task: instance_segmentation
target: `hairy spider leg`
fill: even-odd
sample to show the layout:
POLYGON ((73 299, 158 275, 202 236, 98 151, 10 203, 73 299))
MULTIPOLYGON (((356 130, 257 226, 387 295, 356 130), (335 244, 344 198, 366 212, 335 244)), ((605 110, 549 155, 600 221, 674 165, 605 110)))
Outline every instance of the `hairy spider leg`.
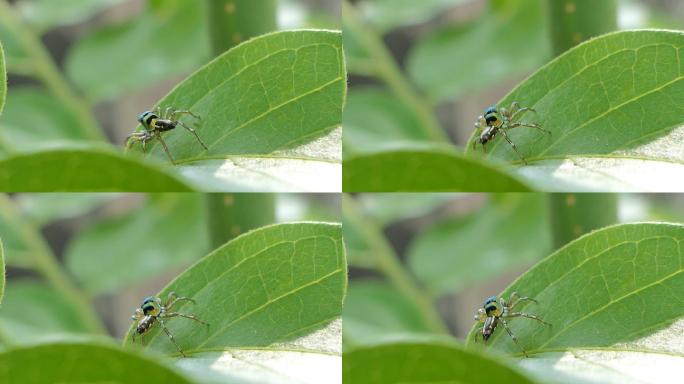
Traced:
POLYGON ((163 330, 170 339, 174 344, 183 357, 187 357, 181 348, 176 341, 174 337, 170 332, 161 318, 156 319, 158 320, 163 330))
POLYGON ((511 312, 513 313, 509 313, 504 317, 509 318, 518 317, 522 317, 535 320, 542 323, 546 325, 552 326, 553 325, 545 321, 538 317, 538 316, 521 312, 511 312))
POLYGON ((154 133, 155 137, 160 141, 168 157, 172 163, 173 164, 175 165, 175 161, 172 155, 171 154, 169 149, 167 145, 164 140, 163 140, 161 135, 160 132, 155 130, 154 133))
POLYGON ((183 122, 179 121, 177 123, 192 133, 196 138, 205 150, 208 150, 208 148, 201 139, 196 132, 196 130, 184 124, 183 122))
POLYGON ((505 129, 500 130, 500 131, 505 139, 511 146, 518 155, 524 164, 528 164, 524 157, 522 155, 517 148, 517 147, 510 139, 507 134, 505 129))
POLYGON ((177 317, 181 317, 193 320, 207 326, 210 324, 199 319, 196 315, 192 314, 185 314, 177 312, 170 312, 164 314, 164 317, 167 318, 177 317))
POLYGON ((525 357, 529 357, 524 349, 520 344, 517 338, 512 332, 508 326, 507 322, 502 318, 500 318, 502 324, 504 328, 515 343, 521 350, 523 353, 525 357))

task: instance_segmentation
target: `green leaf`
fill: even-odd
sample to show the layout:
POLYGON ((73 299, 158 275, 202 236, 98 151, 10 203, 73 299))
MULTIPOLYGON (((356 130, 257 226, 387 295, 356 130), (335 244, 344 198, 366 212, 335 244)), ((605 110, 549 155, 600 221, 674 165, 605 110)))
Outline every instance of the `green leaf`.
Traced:
POLYGON ((52 383, 120 383, 143 384, 170 383, 191 383, 190 380, 155 359, 120 349, 107 343, 97 342, 60 342, 54 343, 23 347, 0 352, 0 382, 33 384, 52 383))
POLYGON ((413 272, 433 294, 455 293, 462 289, 491 279, 512 268, 523 266, 539 258, 552 249, 548 218, 546 196, 539 194, 504 194, 491 197, 483 208, 466 217, 450 217, 438 221, 414 238, 408 251, 408 264, 413 272))
MULTIPOLYGON (((670 186, 676 189, 683 174, 684 156, 681 143, 684 121, 684 64, 679 58, 684 50, 684 33, 675 31, 642 30, 613 33, 586 42, 567 52, 548 64, 522 83, 500 102, 499 106, 508 106, 514 101, 537 110, 537 115, 530 113, 523 116, 522 121, 537 122, 553 134, 546 135, 534 129, 515 129, 509 134, 531 166, 529 171, 524 169, 519 171, 537 180, 543 178, 546 189, 572 188, 576 189, 613 187, 644 190, 651 190, 652 175, 670 173, 654 187, 670 186)), ((519 163, 518 157, 500 137, 488 146, 488 156, 519 163)))
MULTIPOLYGON (((323 327, 340 316, 346 287, 346 265, 340 225, 310 222, 273 225, 249 232, 227 243, 184 272, 159 294, 165 298, 170 291, 193 298, 197 304, 185 304, 174 309, 186 313, 193 313, 210 324, 208 328, 185 318, 168 321, 168 328, 192 361, 179 364, 195 371, 199 364, 204 371, 213 371, 218 374, 227 369, 229 375, 269 379, 273 373, 266 368, 244 366, 280 356, 289 361, 294 345, 301 344, 301 348, 295 350, 310 364, 318 360, 333 364, 328 356, 333 355, 340 365, 341 334, 339 322, 323 327), (240 356, 236 362, 231 362, 231 357, 240 356), (329 345, 335 345, 335 350, 330 350, 329 345)), ((160 329, 154 328, 145 338, 145 348, 177 356, 177 350, 160 329)), ((340 373, 327 370, 327 378, 314 382, 326 382, 340 373)), ((124 345, 131 341, 133 326, 125 337, 124 345)), ((287 367, 280 367, 284 375, 290 377, 287 367)))
POLYGON ((345 151, 362 152, 376 150, 380 147, 396 147, 404 141, 432 141, 425 130, 421 128, 421 122, 412 109, 407 107, 398 99, 388 92, 376 87, 363 87, 350 90, 343 114, 345 151))
POLYGON ((208 44, 203 26, 202 8, 198 1, 163 1, 163 7, 154 8, 150 7, 133 19, 124 23, 105 27, 78 40, 68 53, 65 64, 67 73, 74 83, 84 90, 88 97, 97 100, 114 98, 128 91, 142 89, 158 81, 192 70, 208 59, 208 44))
POLYGON ((413 302, 403 295, 394 287, 382 282, 369 280, 363 281, 355 280, 350 284, 344 308, 344 342, 345 350, 363 345, 375 344, 388 341, 428 335, 432 333, 430 326, 426 324, 420 310, 413 302))
POLYGON ((73 146, 50 150, 40 150, 13 155, 0 159, 0 189, 9 192, 39 191, 44 192, 61 191, 187 191, 191 188, 177 177, 167 173, 158 166, 131 156, 124 156, 105 147, 84 147, 73 146))
MULTIPOLYGON (((684 307, 673 304, 684 287, 684 257, 681 252, 684 239, 684 226, 677 224, 651 223, 640 223, 612 226, 594 232, 577 239, 542 261, 523 275, 500 295, 506 298, 514 291, 538 299, 538 304, 528 302, 515 309, 538 315, 553 326, 547 326, 525 318, 511 319, 509 325, 531 357, 522 363, 550 382, 569 382, 568 377, 591 382, 639 382, 646 377, 677 377, 683 373, 684 347, 679 341, 681 334, 681 319, 684 315, 684 307), (590 361, 592 374, 584 374, 590 361)), ((518 356, 522 353, 503 330, 498 330, 488 341, 488 347, 518 356)), ((477 324, 471 331, 469 337, 470 345, 478 328, 477 324)))
POLYGON ((73 307, 72 303, 52 287, 42 283, 25 279, 20 280, 12 279, 7 286, 7 295, 2 304, 2 309, 0 313, 0 340, 3 344, 10 345, 24 344, 58 338, 72 337, 76 334, 86 334, 88 328, 82 321, 78 313, 78 309, 73 307))
POLYGON ((25 22, 27 22, 40 31, 46 31, 55 27, 79 23, 87 20, 111 6, 121 2, 124 0, 64 0, 57 2, 53 0, 21 0, 15 4, 15 6, 25 22))
MULTIPOLYGON (((341 129, 336 129, 341 123, 342 106, 346 90, 346 79, 339 31, 304 30, 276 32, 250 40, 226 52, 186 79, 157 104, 165 108, 169 106, 193 111, 201 120, 185 117, 180 120, 198 127, 198 134, 209 148, 206 152, 192 134, 181 128, 166 133, 164 138, 177 162, 181 173, 194 180, 201 180, 206 189, 230 189, 240 185, 244 189, 270 190, 274 188, 292 190, 338 191, 341 169, 341 129)), ((168 161, 161 145, 154 141, 147 155, 168 161)))
POLYGON ((387 151, 357 156, 344 160, 343 189, 347 192, 387 192, 404 191, 408 192, 437 191, 525 191, 529 190, 523 183, 483 162, 464 157, 450 150, 432 149, 405 149, 393 151, 387 151))
POLYGON ((381 194, 365 194, 357 196, 357 199, 363 207, 365 212, 371 215, 382 226, 389 225, 398 221, 411 219, 428 214, 449 201, 457 199, 463 195, 456 195, 437 193, 407 193, 403 194, 387 193, 381 194))
POLYGON ((0 40, 0 114, 1 116, 5 102, 7 91, 7 78, 5 64, 5 60, 3 46, 0 40))
POLYGON ((409 54, 407 61, 407 69, 412 79, 432 100, 441 101, 453 99, 473 91, 481 91, 513 76, 518 76, 526 74, 550 55, 548 37, 543 25, 543 3, 538 1, 508 1, 490 2, 490 9, 475 20, 465 25, 451 25, 420 40, 409 54))
POLYGON ((163 194, 147 196, 147 200, 127 214, 103 220, 90 225, 76 235, 67 248, 65 256, 66 265, 90 294, 110 293, 132 284, 143 282, 169 270, 196 260, 208 250, 209 241, 206 229, 206 215, 203 196, 195 194, 163 194), (106 244, 118 244, 115 247, 102 246, 106 244), (151 228, 155 234, 150 236, 151 228))
POLYGON ((79 128, 81 123, 71 110, 65 109, 63 103, 53 96, 40 89, 28 87, 14 87, 8 98, 4 113, 0 119, 2 126, 0 133, 3 139, 9 142, 17 149, 29 150, 34 149, 38 146, 56 142, 60 143, 87 139, 83 130, 79 128))
POLYGON ((417 384, 430 383, 532 383, 537 382, 527 378, 514 367, 508 366, 504 361, 488 357, 449 343, 428 343, 407 342, 403 343, 381 345, 355 350, 344 354, 343 383, 348 384, 372 384, 413 383, 417 384))

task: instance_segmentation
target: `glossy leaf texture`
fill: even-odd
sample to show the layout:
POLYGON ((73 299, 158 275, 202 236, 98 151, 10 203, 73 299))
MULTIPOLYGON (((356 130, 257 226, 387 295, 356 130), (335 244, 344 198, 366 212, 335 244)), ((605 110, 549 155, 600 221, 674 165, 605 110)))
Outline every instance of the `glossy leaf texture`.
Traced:
POLYGON ((509 383, 513 384, 536 383, 514 367, 507 364, 504 360, 491 358, 450 343, 440 342, 405 342, 401 343, 379 345, 358 349, 344 354, 343 384, 347 384, 438 383, 509 383))
POLYGON ((408 264, 413 272, 427 288, 436 295, 457 292, 476 283, 481 283, 515 267, 520 267, 539 259, 551 250, 551 242, 546 199, 543 194, 513 194, 490 195, 490 200, 484 207, 465 217, 446 218, 431 225, 413 239, 408 251, 408 264))
POLYGON ((177 383, 181 384, 193 382, 172 368, 146 356, 121 350, 115 346, 100 342, 58 342, 10 349, 0 352, 0 383, 23 383, 27 384, 58 383, 115 382, 136 384, 177 383))
MULTIPOLYGON (((162 0, 151 2, 144 11, 132 19, 121 24, 106 26, 87 35, 75 43, 68 53, 65 64, 67 73, 74 83, 82 89, 90 99, 98 100, 115 98, 128 91, 141 89, 158 81, 180 74, 189 72, 198 67, 209 58, 209 49, 203 26, 202 3, 191 1, 162 0)), ((89 5, 78 6, 79 12, 68 12, 73 16, 90 11, 88 7, 99 8, 92 0, 89 5)), ((54 1, 42 1, 41 7, 55 6, 54 1)), ((102 3, 112 3, 113 1, 98 0, 102 3)), ((68 0, 73 3, 78 1, 68 0)))
POLYGON ((65 260, 67 267, 89 293, 94 294, 111 293, 137 282, 152 278, 179 266, 187 265, 203 256, 209 248, 209 241, 205 226, 207 218, 204 205, 204 196, 196 194, 160 194, 147 196, 145 201, 128 213, 93 223, 82 230, 70 241, 65 254, 65 260), (117 247, 103 247, 103 244, 117 244, 117 247))
MULTIPOLYGON (((680 190, 684 173, 684 152, 682 142, 684 119, 684 63, 681 59, 684 54, 684 34, 680 31, 642 30, 618 32, 599 37, 577 46, 546 65, 516 88, 497 105, 508 106, 514 101, 537 110, 537 114, 529 113, 522 116, 521 121, 536 122, 552 133, 547 135, 530 128, 517 128, 510 132, 510 136, 530 164, 517 170, 539 188, 550 190, 566 189, 623 190, 680 190)), ((488 156, 518 163, 518 157, 500 137, 488 146, 488 156)))
MULTIPOLYGON (((684 256, 681 251, 684 240, 684 226, 677 224, 653 223, 638 223, 613 226, 595 231, 572 242, 542 261, 519 278, 500 295, 506 298, 513 292, 535 298, 539 304, 528 302, 520 305, 515 310, 539 315, 553 326, 546 326, 530 319, 520 318, 510 319, 509 325, 531 358, 521 361, 522 366, 549 382, 635 383, 656 382, 665 377, 680 377, 684 372, 684 349, 680 341, 684 323, 684 307, 677 304, 684 285, 684 256)), ((516 356, 522 354, 503 330, 497 330, 488 342, 488 347, 516 356)), ((476 325, 469 335, 469 344, 473 345, 473 338, 478 329, 476 325)))
MULTIPOLYGON (((170 107, 189 110, 202 118, 198 120, 188 116, 180 118, 187 125, 197 127, 198 134, 208 147, 208 151, 185 129, 179 128, 165 134, 164 138, 177 162, 177 170, 188 178, 198 180, 204 189, 215 190, 240 187, 251 190, 338 191, 341 171, 341 113, 346 90, 346 77, 339 31, 309 30, 298 30, 272 33, 252 39, 226 52, 186 79, 157 104, 163 109, 170 107)), ((162 147, 155 140, 148 149, 148 155, 167 161, 162 147)))
POLYGON ((486 191, 526 191, 530 189, 515 177, 496 169, 492 166, 478 160, 465 157, 450 150, 425 147, 421 148, 384 151, 348 157, 344 162, 343 187, 344 192, 393 192, 486 191))
POLYGON ((537 1, 489 1, 488 9, 474 20, 466 24, 452 24, 429 34, 412 49, 407 59, 407 69, 414 82, 435 102, 452 100, 469 92, 478 92, 512 77, 526 74, 550 56, 549 44, 544 25, 544 3, 537 1))
MULTIPOLYGON (((180 318, 167 321, 168 328, 189 357, 178 362, 180 366, 193 372, 205 372, 208 379, 214 380, 218 376, 236 377, 255 382, 326 382, 339 376, 341 367, 341 325, 338 321, 341 315, 343 298, 346 290, 346 265, 340 224, 305 222, 274 225, 249 232, 226 243, 180 275, 159 294, 162 298, 172 291, 195 300, 197 304, 184 303, 173 309, 185 313, 193 313, 211 325, 207 327, 190 320, 180 318), (308 369, 316 372, 317 381, 302 380, 308 369)), ((156 327, 145 338, 145 348, 177 356, 177 350, 162 331, 156 327)), ((125 338, 124 344, 130 344, 133 327, 125 338)))
POLYGON ((8 192, 58 192, 106 191, 110 192, 121 191, 144 191, 148 192, 161 191, 191 191, 192 187, 179 177, 170 173, 156 162, 152 162, 133 156, 125 156, 104 146, 92 147, 70 145, 57 149, 42 149, 14 154, 0 159, 0 190, 8 192))

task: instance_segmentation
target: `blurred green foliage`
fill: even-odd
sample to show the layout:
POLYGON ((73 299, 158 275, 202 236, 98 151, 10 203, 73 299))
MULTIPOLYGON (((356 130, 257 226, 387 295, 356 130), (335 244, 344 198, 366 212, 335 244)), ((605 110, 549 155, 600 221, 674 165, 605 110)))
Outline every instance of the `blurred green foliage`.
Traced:
MULTIPOLYGON (((116 194, 23 194, 0 197, 0 232, 3 238, 9 279, 0 313, 0 349, 19 350, 28 343, 50 345, 68 354, 71 347, 62 344, 78 341, 112 344, 130 323, 130 316, 142 298, 160 290, 170 278, 180 272, 168 288, 196 298, 198 305, 176 309, 193 313, 211 322, 211 351, 219 357, 222 348, 234 353, 250 354, 254 359, 259 353, 250 349, 258 344, 289 359, 289 349, 274 346, 274 342, 295 343, 308 350, 306 356, 333 364, 340 360, 339 342, 342 333, 339 321, 342 301, 346 288, 346 263, 339 224, 321 222, 325 220, 339 221, 339 203, 332 194, 319 198, 312 195, 290 196, 268 195, 213 195, 164 193, 138 195, 116 194), (245 206, 233 211, 229 222, 209 220, 210 199, 241 205, 251 196, 262 203, 267 196, 271 204, 245 206), (210 246, 210 233, 220 233, 224 236, 221 244, 210 246), (256 334, 238 330, 258 324, 263 328, 256 334), (255 221, 252 210, 261 210, 260 222, 255 221), (241 336, 251 334, 248 344, 240 343, 241 336), (297 317, 300 310, 310 314, 307 319, 297 317), (261 292, 260 276, 269 289, 261 292), (307 221, 280 225, 284 221, 307 221), (228 296, 234 301, 229 305, 224 301, 228 296), (220 307, 228 311, 218 316, 220 307), (321 340, 329 340, 332 344, 321 344, 321 340), (275 325, 269 319, 280 319, 275 325), (244 259, 236 258, 243 251, 244 259)), ((188 346, 210 341, 203 332, 194 335, 194 323, 172 320, 169 326, 179 341, 198 356, 205 351, 188 346)), ((201 382, 226 380, 224 375, 213 379, 203 363, 208 359, 197 359, 197 363, 181 369, 204 371, 201 382)), ((157 339, 151 349, 175 354, 174 346, 165 337, 157 339)), ((304 367, 292 365, 287 373, 296 377, 308 371, 304 367)), ((231 377, 244 381, 244 368, 231 367, 231 377)), ((260 382, 273 382, 272 371, 264 370, 258 375, 260 382)), ((155 357, 156 362, 166 364, 163 359, 155 357)), ((0 294, 5 286, 0 279, 0 294)))
MULTIPOLYGON (((664 198, 658 195, 492 194, 396 194, 363 194, 345 198, 344 232, 352 270, 348 297, 344 309, 345 370, 362 370, 366 364, 357 357, 372 353, 379 371, 401 364, 401 356, 389 350, 409 343, 421 344, 432 357, 445 342, 462 344, 468 336, 468 348, 482 348, 482 344, 473 344, 472 339, 482 328, 471 319, 485 297, 500 294, 506 298, 514 291, 539 299, 539 304, 520 305, 521 311, 538 314, 553 324, 553 332, 527 319, 511 319, 509 325, 534 357, 519 364, 530 377, 538 376, 542 382, 573 382, 579 379, 578 370, 568 368, 558 379, 554 363, 575 347, 580 347, 583 356, 609 361, 611 352, 598 351, 603 348, 617 353, 614 369, 624 370, 633 355, 615 342, 623 341, 645 346, 648 351, 645 357, 673 374, 684 355, 677 337, 677 321, 683 314, 671 306, 659 307, 664 294, 658 290, 677 289, 682 283, 677 244, 681 243, 682 230, 680 224, 627 224, 603 228, 620 223, 662 219, 664 211, 669 221, 684 220, 684 201, 679 197, 664 198), (431 324, 435 316, 443 321, 447 333, 431 324), (551 335, 555 339, 543 350, 535 351, 535 345, 545 343, 551 335), (658 357, 664 349, 674 353, 671 361, 658 357), (639 344, 638 337, 648 338, 647 344, 639 344), (564 243, 584 236, 562 249, 564 243)), ((494 347, 516 358, 522 354, 503 329, 496 329, 494 347)), ((426 368, 425 375, 404 379, 418 381, 435 377, 426 368)), ((507 365, 515 361, 498 355, 490 355, 486 355, 507 365)), ((610 372, 598 372, 587 381, 594 382, 610 372)))

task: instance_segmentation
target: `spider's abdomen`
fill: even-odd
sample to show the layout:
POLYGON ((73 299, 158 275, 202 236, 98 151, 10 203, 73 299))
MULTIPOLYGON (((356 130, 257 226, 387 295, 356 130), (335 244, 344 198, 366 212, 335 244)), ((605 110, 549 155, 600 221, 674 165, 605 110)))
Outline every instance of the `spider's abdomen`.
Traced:
POLYGON ((156 319, 154 316, 145 316, 138 324, 136 328, 136 332, 141 335, 148 331, 152 326, 154 323, 156 319))

